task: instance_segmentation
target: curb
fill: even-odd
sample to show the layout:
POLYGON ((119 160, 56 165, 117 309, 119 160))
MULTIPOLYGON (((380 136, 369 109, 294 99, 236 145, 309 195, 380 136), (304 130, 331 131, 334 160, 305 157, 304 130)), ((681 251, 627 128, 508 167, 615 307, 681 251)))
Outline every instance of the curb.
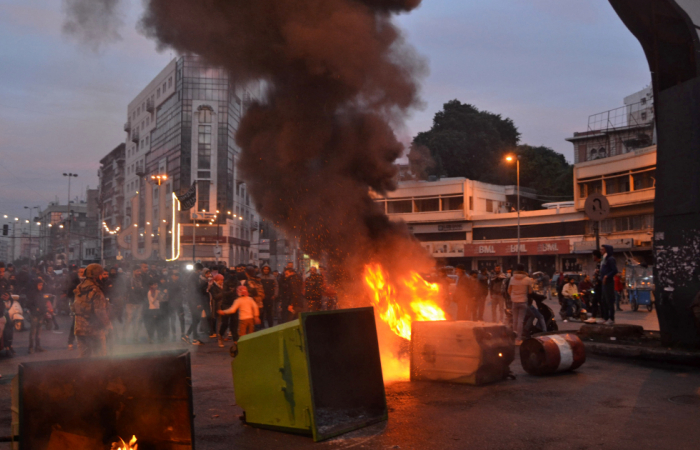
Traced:
POLYGON ((662 362, 688 365, 700 367, 700 352, 694 352, 664 348, 651 348, 639 346, 620 344, 611 344, 587 341, 583 341, 587 351, 588 352, 595 355, 646 361, 662 362))
MULTIPOLYGON (((700 351, 691 351, 678 349, 651 347, 640 345, 632 345, 620 343, 609 343, 587 340, 587 336, 580 336, 575 331, 559 331, 555 332, 539 333, 532 337, 559 334, 573 334, 579 336, 583 342, 588 354, 624 359, 640 361, 662 362, 667 363, 680 364, 700 367, 700 351)), ((655 332, 644 332, 652 334, 655 332)))

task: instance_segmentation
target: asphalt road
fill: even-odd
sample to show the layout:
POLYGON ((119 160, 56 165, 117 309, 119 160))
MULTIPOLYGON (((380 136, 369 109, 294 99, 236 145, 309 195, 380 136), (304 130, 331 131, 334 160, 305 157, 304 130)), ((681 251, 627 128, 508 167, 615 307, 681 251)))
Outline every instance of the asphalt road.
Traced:
MULTIPOLYGON (((310 438, 254 428, 241 424, 238 418, 242 411, 236 406, 228 352, 211 343, 202 347, 185 346, 181 343, 171 343, 160 348, 188 348, 192 353, 196 448, 216 450, 243 449, 361 448, 368 449, 621 449, 695 449, 700 441, 700 370, 681 366, 637 364, 592 357, 576 372, 540 378, 523 373, 518 358, 511 366, 518 379, 480 387, 422 382, 395 382, 386 386, 389 415, 388 421, 315 445, 310 438)), ((14 375, 20 362, 72 358, 78 356, 65 348, 66 335, 43 331, 44 354, 26 355, 27 332, 16 334, 17 358, 0 358, 0 372, 3 378, 0 387, 0 435, 8 435, 11 417, 9 379, 14 375)), ((119 347, 119 353, 154 351, 154 346, 142 344, 119 347)), ((64 330, 68 318, 61 318, 61 324, 64 330)), ((0 449, 10 447, 3 443, 0 449)))

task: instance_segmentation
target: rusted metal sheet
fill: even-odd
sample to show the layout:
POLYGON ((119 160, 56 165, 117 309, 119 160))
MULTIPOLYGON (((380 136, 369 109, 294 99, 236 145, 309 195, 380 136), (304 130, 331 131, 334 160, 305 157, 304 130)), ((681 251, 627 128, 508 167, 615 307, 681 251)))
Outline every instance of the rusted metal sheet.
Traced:
MULTIPOLYGON (((194 438, 190 360, 190 353, 178 351, 147 354, 129 357, 80 359, 25 363, 19 366, 13 409, 17 411, 16 418, 19 425, 20 449, 25 450, 47 449, 58 450, 65 447, 63 443, 76 441, 97 442, 106 449, 120 437, 127 439, 136 435, 140 449, 178 450, 193 449, 194 438)), ((91 448, 81 446, 71 448, 91 448)))

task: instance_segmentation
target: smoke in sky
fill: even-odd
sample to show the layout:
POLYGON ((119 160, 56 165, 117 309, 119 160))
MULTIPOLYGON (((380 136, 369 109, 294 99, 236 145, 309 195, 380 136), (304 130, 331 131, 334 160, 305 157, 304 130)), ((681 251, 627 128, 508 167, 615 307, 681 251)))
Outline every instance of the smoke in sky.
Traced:
POLYGON ((123 5, 121 0, 63 0, 63 7, 65 15, 65 20, 63 26, 63 33, 75 38, 82 44, 95 51, 99 51, 104 45, 120 40, 119 30, 123 24, 123 5))
MULTIPOLYGON (((420 4, 417 0, 144 0, 145 12, 140 24, 141 31, 158 42, 160 48, 172 48, 182 54, 198 54, 212 65, 224 67, 236 83, 262 79, 267 87, 265 99, 250 106, 241 123, 235 139, 242 149, 240 168, 260 214, 291 235, 299 237, 304 251, 316 259, 326 256, 333 262, 336 273, 360 274, 361 265, 372 259, 395 265, 422 251, 403 225, 393 224, 373 202, 369 190, 384 193, 395 188, 396 169, 392 162, 404 152, 393 131, 419 102, 418 81, 426 72, 425 63, 404 40, 400 31, 392 22, 393 14, 409 12, 420 4)), ((114 2, 102 1, 102 12, 115 9, 114 2)), ((94 24, 112 21, 102 18, 86 20, 94 24)))

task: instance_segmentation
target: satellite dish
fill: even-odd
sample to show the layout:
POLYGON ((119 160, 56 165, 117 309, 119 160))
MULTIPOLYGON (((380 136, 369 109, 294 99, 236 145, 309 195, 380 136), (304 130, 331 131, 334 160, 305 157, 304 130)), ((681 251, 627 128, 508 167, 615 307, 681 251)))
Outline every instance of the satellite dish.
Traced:
POLYGON ((590 220, 597 221, 601 221, 608 217, 611 207, 606 197, 599 193, 593 193, 587 197, 584 207, 585 213, 590 220))

